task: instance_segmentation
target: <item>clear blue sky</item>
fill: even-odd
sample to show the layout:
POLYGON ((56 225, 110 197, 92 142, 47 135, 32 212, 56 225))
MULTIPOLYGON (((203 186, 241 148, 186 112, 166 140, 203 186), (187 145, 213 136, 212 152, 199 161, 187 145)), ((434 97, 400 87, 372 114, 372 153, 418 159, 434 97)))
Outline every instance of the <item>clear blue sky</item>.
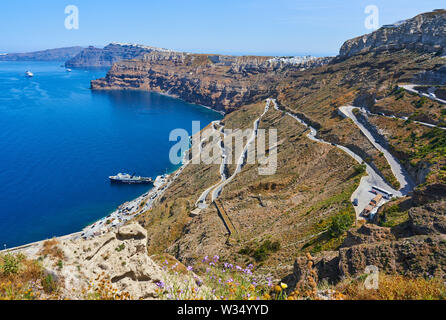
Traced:
POLYGON ((445 1, 431 0, 349 0, 345 1, 327 0, 184 0, 56 0, 3 0, 0 4, 0 52, 20 52, 76 45, 88 45, 103 46, 112 41, 138 43, 192 52, 289 55, 298 54, 335 55, 345 40, 369 32, 364 25, 365 16, 364 10, 367 5, 376 5, 380 10, 380 25, 387 24, 412 17, 419 13, 445 7, 445 1), (79 30, 67 30, 64 26, 65 16, 65 7, 71 4, 79 6, 79 30))

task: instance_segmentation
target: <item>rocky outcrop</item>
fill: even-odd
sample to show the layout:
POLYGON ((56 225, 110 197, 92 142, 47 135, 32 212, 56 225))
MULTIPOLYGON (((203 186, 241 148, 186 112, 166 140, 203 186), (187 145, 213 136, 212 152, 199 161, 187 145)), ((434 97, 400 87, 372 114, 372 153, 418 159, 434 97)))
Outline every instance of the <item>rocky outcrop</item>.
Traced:
POLYGON ((167 52, 170 50, 153 47, 133 44, 112 43, 103 48, 98 48, 91 46, 83 50, 69 60, 65 62, 66 67, 71 68, 101 67, 111 67, 116 62, 124 60, 134 59, 143 55, 154 51, 161 52, 167 52))
POLYGON ((414 234, 419 235, 426 235, 439 233, 446 234, 446 200, 438 202, 425 204, 424 206, 418 207, 414 207, 409 210, 409 221, 411 230, 414 234))
MULTIPOLYGON (((376 266, 380 272, 391 274, 401 274, 411 277, 433 277, 446 278, 446 201, 442 200, 433 203, 429 203, 419 207, 414 207, 409 210, 409 219, 407 226, 408 231, 403 238, 397 238, 390 228, 381 227, 371 224, 366 224, 355 230, 348 231, 346 239, 338 251, 323 252, 315 257, 313 267, 316 272, 315 280, 327 279, 331 282, 335 283, 345 277, 354 277, 364 274, 367 266, 376 266)), ((298 283, 304 280, 309 271, 306 257, 298 257, 295 262, 293 273, 283 279, 290 287, 291 292, 298 283)))
POLYGON ((186 101, 211 107, 219 111, 228 112, 242 105, 262 100, 269 97, 273 94, 275 85, 283 73, 290 69, 298 70, 327 63, 330 59, 309 57, 299 58, 250 57, 240 57, 219 55, 192 54, 176 52, 152 52, 139 59, 115 63, 105 78, 92 81, 91 86, 93 90, 121 89, 128 90, 145 90, 168 94, 186 101))
POLYGON ((340 249, 339 254, 339 277, 352 277, 360 275, 364 273, 367 266, 372 265, 377 267, 382 272, 390 274, 403 274, 412 277, 428 277, 433 276, 442 278, 446 277, 446 235, 434 235, 430 236, 418 236, 412 237, 398 241, 386 242, 381 242, 370 244, 364 244, 340 249))
POLYGON ((309 277, 310 274, 316 283, 320 282, 322 280, 326 280, 332 283, 339 281, 339 273, 338 269, 339 261, 339 256, 338 252, 324 252, 324 253, 313 258, 313 262, 312 269, 316 271, 316 274, 312 273, 309 267, 307 257, 298 257, 294 264, 293 273, 281 280, 288 285, 288 293, 293 291, 309 277))
POLYGON ((414 190, 412 198, 414 206, 421 206, 427 203, 432 202, 440 201, 446 197, 446 184, 440 183, 432 184, 414 190))
POLYGON ((46 50, 27 53, 20 53, 0 54, 0 61, 64 61, 72 58, 81 52, 84 48, 77 46, 76 47, 72 47, 53 49, 46 50))
POLYGON ((386 241, 396 240, 395 237, 391 232, 391 228, 383 228, 373 224, 366 224, 357 229, 348 231, 348 234, 341 247, 350 247, 356 245, 386 241))
POLYGON ((384 26, 375 32, 346 41, 340 49, 340 58, 347 58, 357 54, 373 51, 408 49, 422 50, 429 52, 437 52, 441 54, 446 54, 446 10, 434 10, 436 11, 421 14, 411 19, 399 22, 395 24, 384 26))
MULTIPOLYGON (((411 277, 433 277, 446 278, 446 235, 442 234, 440 235, 422 236, 417 236, 397 241, 390 241, 370 243, 371 244, 364 243, 346 248, 342 248, 337 252, 325 252, 316 257, 314 267, 317 275, 315 281, 326 279, 331 283, 335 283, 346 277, 356 277, 364 274, 367 266, 376 266, 380 272, 391 274, 402 274, 411 277)), ((298 283, 304 279, 308 271, 305 257, 298 257, 295 262, 293 273, 282 280, 288 284, 291 291, 295 288, 298 283)))
MULTIPOLYGON (((41 256, 39 248, 27 250, 35 253, 34 259, 41 259, 44 266, 54 279, 58 279, 63 282, 62 291, 62 296, 69 299, 85 299, 85 293, 100 287, 103 280, 109 281, 110 285, 121 293, 128 293, 132 299, 153 299, 157 297, 157 283, 165 278, 165 273, 147 254, 147 231, 136 222, 122 227, 115 231, 108 232, 88 240, 81 239, 56 241, 58 249, 62 253, 56 260, 51 255, 41 256), (60 266, 54 269, 55 263, 60 266)), ((24 253, 29 255, 29 251, 24 253)))

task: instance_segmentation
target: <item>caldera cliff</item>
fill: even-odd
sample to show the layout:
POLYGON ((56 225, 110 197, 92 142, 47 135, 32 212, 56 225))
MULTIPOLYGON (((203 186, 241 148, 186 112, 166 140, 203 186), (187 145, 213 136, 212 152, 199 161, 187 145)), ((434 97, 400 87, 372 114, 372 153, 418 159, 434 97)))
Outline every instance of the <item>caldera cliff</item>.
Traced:
POLYGON ((222 112, 230 112, 236 108, 251 102, 265 99, 273 94, 276 83, 290 71, 302 70, 328 63, 330 58, 299 57, 283 58, 248 56, 239 57, 220 55, 194 54, 175 52, 165 52, 153 51, 138 59, 117 62, 112 67, 105 78, 92 81, 91 86, 93 90, 108 90, 113 89, 126 90, 147 90, 171 95, 189 102, 205 105, 222 112))

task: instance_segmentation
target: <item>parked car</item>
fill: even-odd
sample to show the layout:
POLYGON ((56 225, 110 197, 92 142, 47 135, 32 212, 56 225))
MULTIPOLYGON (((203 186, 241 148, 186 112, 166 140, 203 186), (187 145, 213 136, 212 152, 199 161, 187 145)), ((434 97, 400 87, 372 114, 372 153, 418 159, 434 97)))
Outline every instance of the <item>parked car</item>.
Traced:
POLYGON ((357 198, 355 198, 352 203, 354 206, 358 206, 359 203, 357 198))

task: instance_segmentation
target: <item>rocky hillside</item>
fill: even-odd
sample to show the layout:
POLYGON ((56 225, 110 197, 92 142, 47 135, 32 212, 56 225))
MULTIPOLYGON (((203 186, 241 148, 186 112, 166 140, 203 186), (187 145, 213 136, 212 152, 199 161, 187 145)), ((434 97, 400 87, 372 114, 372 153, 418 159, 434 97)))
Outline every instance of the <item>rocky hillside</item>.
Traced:
POLYGON ((369 52, 371 51, 398 50, 403 48, 410 49, 418 49, 423 51, 439 53, 445 55, 446 41, 446 10, 439 9, 432 12, 421 14, 413 18, 390 25, 384 26, 375 32, 346 41, 340 50, 340 58, 350 57, 356 54, 369 52))
MULTIPOLYGON (((446 202, 442 201, 435 204, 427 204, 423 206, 410 209, 409 214, 410 219, 404 227, 406 232, 402 237, 390 228, 380 227, 372 224, 368 224, 356 229, 349 231, 347 237, 338 252, 325 252, 317 256, 314 261, 314 267, 317 272, 316 279, 327 279, 333 282, 337 282, 343 277, 356 277, 362 275, 367 266, 372 265, 378 267, 380 271, 389 274, 403 274, 410 277, 441 278, 446 278, 446 215, 445 211, 446 202)), ((307 258, 300 257, 295 261, 293 273, 285 278, 292 292, 298 283, 305 280, 303 276, 307 269, 307 258)))
MULTIPOLYGON (((273 272, 278 276, 285 276, 296 257, 308 251, 321 254, 334 263, 337 276, 342 272, 355 277, 346 257, 345 267, 339 268, 340 250, 346 254, 359 249, 358 261, 375 261, 383 266, 388 259, 381 260, 381 244, 396 259, 393 265, 384 268, 386 272, 407 272, 412 275, 427 275, 432 265, 439 265, 433 275, 443 277, 444 257, 435 253, 443 246, 441 235, 419 235, 407 228, 411 212, 422 210, 429 203, 444 209, 446 182, 446 131, 433 127, 444 122, 444 104, 403 89, 398 85, 411 82, 426 71, 436 72, 445 66, 445 59, 433 52, 408 45, 399 49, 363 53, 308 68, 277 64, 279 59, 251 57, 234 58, 223 56, 171 53, 146 55, 144 59, 117 63, 105 78, 91 83, 94 89, 145 89, 172 94, 190 101, 212 106, 219 110, 230 111, 220 124, 227 128, 252 129, 253 121, 260 117, 259 128, 278 128, 278 172, 269 176, 259 176, 258 165, 246 165, 221 192, 219 208, 211 204, 198 214, 190 214, 196 207, 198 198, 221 179, 219 165, 188 165, 150 209, 137 219, 148 231, 150 253, 168 252, 183 262, 192 263, 208 255, 219 255, 230 261, 249 262, 259 265, 264 272, 273 272), (351 203, 351 197, 363 174, 355 160, 335 146, 340 145, 357 154, 391 184, 397 186, 393 171, 385 157, 351 120, 339 115, 339 107, 346 105, 363 107, 374 113, 365 118, 375 130, 375 138, 383 143, 419 184, 416 189, 405 197, 391 201, 379 213, 378 224, 387 229, 379 234, 376 247, 371 248, 357 242, 350 251, 341 247, 348 235, 345 231, 355 225, 355 209, 351 203), (419 268, 409 268, 398 262, 405 251, 419 257, 424 264, 419 268), (299 116, 317 130, 317 137, 329 142, 324 144, 307 136, 310 130, 285 112, 299 116), (265 113, 264 97, 277 97, 279 110, 271 108, 265 113), (228 218, 222 219, 221 206, 228 218), (428 257, 417 249, 428 252, 428 257), (228 219, 232 227, 228 229, 228 219)), ((236 166, 232 164, 225 169, 229 176, 235 172, 236 166)), ((211 203, 211 194, 204 197, 211 203)))
POLYGON ((133 59, 154 51, 159 52, 165 52, 169 50, 154 47, 132 44, 112 43, 103 48, 98 48, 91 46, 83 50, 66 61, 65 65, 70 68, 101 67, 110 67, 116 62, 123 60, 133 59))
POLYGON ((170 257, 147 256, 147 233, 139 224, 131 223, 116 229, 107 231, 101 235, 89 240, 74 236, 68 236, 35 243, 7 252, 0 252, 0 285, 0 297, 4 299, 45 300, 146 300, 159 299, 165 283, 171 283, 178 290, 188 291, 190 285, 200 289, 201 294, 212 297, 210 290, 201 284, 196 284, 199 278, 192 272, 187 271, 185 267, 170 257), (177 270, 170 265, 168 270, 166 264, 167 259, 176 262, 177 270), (171 273, 181 271, 181 277, 173 277, 171 273), (5 272, 4 263, 14 267, 5 272))
POLYGON ((50 50, 39 51, 27 53, 12 53, 0 55, 0 61, 65 61, 72 58, 81 52, 84 49, 81 47, 66 47, 68 48, 48 49, 50 50))
MULTIPOLYGON (((92 90, 148 90, 172 95, 191 102, 209 106, 226 114, 223 120, 211 124, 202 131, 214 134, 202 135, 199 146, 202 153, 212 150, 213 160, 233 158, 231 163, 194 163, 189 155, 181 169, 162 180, 153 191, 139 198, 138 213, 130 224, 90 239, 63 240, 58 251, 50 241, 27 254, 42 261, 48 273, 63 280, 67 297, 78 297, 84 293, 71 290, 83 286, 90 290, 89 281, 108 275, 111 287, 130 291, 138 298, 154 298, 158 292, 155 283, 167 275, 149 257, 170 256, 187 266, 187 272, 201 266, 207 275, 207 269, 221 259, 239 267, 239 272, 250 274, 241 265, 256 268, 256 280, 272 276, 287 283, 289 292, 300 286, 316 289, 316 281, 325 279, 337 285, 345 278, 360 282, 367 266, 374 265, 382 273, 400 277, 400 288, 417 279, 431 279, 443 287, 446 276, 446 125, 444 73, 446 64, 444 34, 446 12, 442 10, 424 14, 359 38, 347 41, 337 58, 260 57, 195 54, 112 45, 108 52, 89 48, 79 61, 100 65, 123 59, 132 59, 115 62, 105 78, 92 81, 92 90), (277 129, 278 144, 267 143, 265 155, 277 151, 277 170, 268 175, 261 174, 262 165, 258 163, 235 163, 240 156, 226 154, 226 138, 234 138, 236 130, 253 129, 250 137, 256 138, 260 129, 277 129), (366 221, 351 201, 357 194, 372 200, 371 189, 381 179, 388 188, 395 188, 398 195, 380 206, 374 218, 366 221), (398 179, 404 170, 415 183, 403 192, 398 179), (342 106, 351 106, 353 117, 341 112, 342 106), (225 134, 224 129, 233 129, 232 133, 225 134)), ((255 140, 249 138, 242 141, 245 156, 250 154, 249 144, 255 140)), ((423 288, 433 288, 428 281, 423 288)), ((170 265, 166 259, 162 269, 170 265)), ((232 268, 225 264, 225 273, 232 268)), ((223 286, 215 283, 216 290, 223 286)), ((192 275, 192 282, 199 280, 192 275)))
POLYGON ((92 81, 91 86, 93 90, 128 89, 148 90, 171 95, 187 101, 208 106, 220 111, 229 112, 245 104, 267 98, 272 94, 276 82, 288 72, 298 70, 303 70, 329 63, 330 58, 298 57, 267 57, 245 56, 240 57, 219 55, 192 54, 175 52, 162 52, 154 51, 137 60, 119 62, 113 65, 105 78, 92 81))

